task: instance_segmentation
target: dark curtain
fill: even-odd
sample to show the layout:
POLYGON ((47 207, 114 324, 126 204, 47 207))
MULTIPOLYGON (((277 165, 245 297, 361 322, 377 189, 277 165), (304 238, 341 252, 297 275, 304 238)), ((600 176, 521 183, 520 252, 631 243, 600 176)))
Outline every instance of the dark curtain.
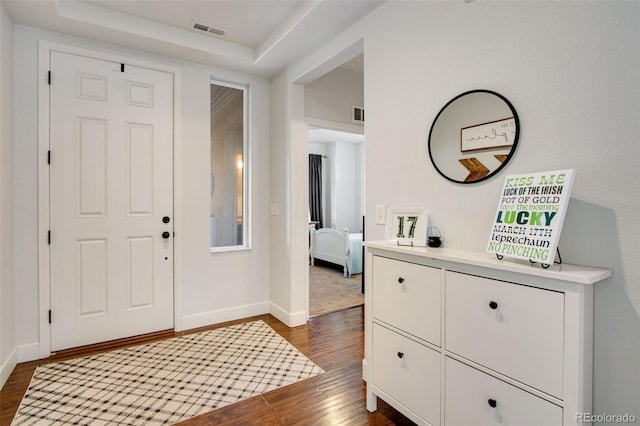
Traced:
POLYGON ((316 228, 323 228, 322 205, 322 155, 309 154, 309 203, 310 221, 319 222, 316 228))

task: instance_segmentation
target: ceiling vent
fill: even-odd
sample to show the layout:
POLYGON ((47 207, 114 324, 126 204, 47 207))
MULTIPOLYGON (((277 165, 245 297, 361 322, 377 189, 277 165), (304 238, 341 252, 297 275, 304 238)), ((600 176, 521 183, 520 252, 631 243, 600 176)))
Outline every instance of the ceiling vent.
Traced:
POLYGON ((227 31, 223 29, 207 25, 197 21, 193 20, 191 22, 191 29, 198 32, 204 32, 213 35, 221 37, 225 35, 227 31))
POLYGON ((352 121, 355 122, 360 123, 364 123, 364 108, 355 106, 353 106, 352 109, 352 121))

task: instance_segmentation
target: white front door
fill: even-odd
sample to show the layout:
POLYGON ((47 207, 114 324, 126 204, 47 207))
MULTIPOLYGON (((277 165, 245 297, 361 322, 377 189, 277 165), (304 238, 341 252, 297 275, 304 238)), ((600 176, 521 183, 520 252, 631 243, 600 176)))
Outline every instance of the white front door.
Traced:
POLYGON ((71 54, 52 51, 50 57, 51 76, 50 95, 50 241, 51 350, 53 351, 173 328, 173 77, 170 73, 71 54))

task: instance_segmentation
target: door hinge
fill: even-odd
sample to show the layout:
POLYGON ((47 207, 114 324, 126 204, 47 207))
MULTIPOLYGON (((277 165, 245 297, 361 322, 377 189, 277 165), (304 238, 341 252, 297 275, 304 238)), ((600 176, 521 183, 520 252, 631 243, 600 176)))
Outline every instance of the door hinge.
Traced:
POLYGON ((51 163, 51 152, 52 151, 48 150, 47 155, 47 164, 50 165, 51 163))
POLYGON ((48 80, 48 85, 51 85, 51 72, 49 69, 48 73, 47 82, 48 80))
POLYGON ((49 246, 51 243, 51 232, 52 231, 48 230, 47 235, 47 242, 49 246))
POLYGON ((52 312, 50 309, 48 312, 48 323, 51 324, 52 324, 52 312))

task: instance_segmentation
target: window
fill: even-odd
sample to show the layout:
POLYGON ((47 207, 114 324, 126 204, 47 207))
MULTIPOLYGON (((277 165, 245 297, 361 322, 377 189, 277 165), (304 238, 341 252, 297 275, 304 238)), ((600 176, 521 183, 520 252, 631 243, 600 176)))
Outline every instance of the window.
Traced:
POLYGON ((224 83, 212 82, 210 86, 211 166, 210 199, 210 245, 212 251, 249 248, 247 187, 248 177, 246 123, 247 88, 224 83))

